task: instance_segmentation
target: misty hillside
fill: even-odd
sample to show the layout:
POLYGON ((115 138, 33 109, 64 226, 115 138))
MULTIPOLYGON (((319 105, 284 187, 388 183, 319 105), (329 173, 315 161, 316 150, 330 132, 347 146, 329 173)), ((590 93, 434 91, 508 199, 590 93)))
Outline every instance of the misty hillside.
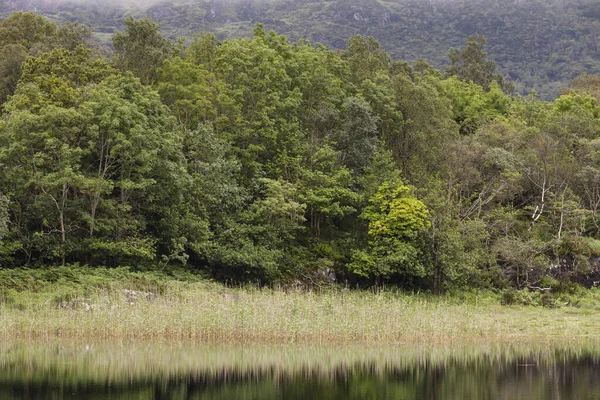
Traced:
POLYGON ((551 98, 574 77, 582 73, 600 73, 598 45, 600 33, 600 2, 586 0, 564 0, 556 1, 526 0, 501 1, 495 0, 458 0, 454 1, 434 0, 320 0, 280 1, 260 0, 187 1, 162 2, 150 0, 139 0, 129 3, 120 1, 0 0, 1 16, 20 10, 33 10, 60 22, 76 20, 91 26, 102 40, 108 42, 111 33, 122 28, 122 18, 127 15, 139 17, 145 15, 163 24, 164 31, 169 37, 190 36, 202 30, 215 32, 220 39, 248 35, 256 22, 264 22, 266 27, 295 40, 301 38, 323 43, 335 48, 344 48, 348 37, 357 34, 374 36, 394 58, 412 62, 421 57, 437 67, 443 67, 447 62, 448 48, 462 46, 469 35, 480 33, 487 37, 490 57, 496 61, 501 72, 514 81, 519 92, 525 93, 535 89, 542 97, 551 98))

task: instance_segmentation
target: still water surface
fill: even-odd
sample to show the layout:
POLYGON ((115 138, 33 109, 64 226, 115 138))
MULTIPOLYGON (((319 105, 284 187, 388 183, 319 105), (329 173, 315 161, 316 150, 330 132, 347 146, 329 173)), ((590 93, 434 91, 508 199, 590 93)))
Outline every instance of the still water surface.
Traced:
POLYGON ((28 342, 0 344, 0 399, 282 399, 529 399, 600 399, 600 348, 597 344, 562 346, 541 345, 527 346, 406 346, 386 348, 375 347, 230 345, 119 343, 28 342))

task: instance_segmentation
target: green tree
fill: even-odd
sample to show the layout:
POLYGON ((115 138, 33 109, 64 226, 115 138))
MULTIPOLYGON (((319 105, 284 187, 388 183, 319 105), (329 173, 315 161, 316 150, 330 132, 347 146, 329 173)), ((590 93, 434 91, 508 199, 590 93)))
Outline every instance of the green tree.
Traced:
POLYGON ((349 168, 358 173, 366 166, 370 163, 376 149, 378 141, 377 119, 373 114, 368 104, 364 101, 355 97, 347 98, 342 106, 341 119, 341 126, 335 137, 336 147, 340 152, 340 160, 349 168))
POLYGON ((83 178, 79 161, 82 155, 81 149, 76 145, 77 133, 83 123, 77 112, 49 105, 40 116, 26 111, 12 114, 6 125, 5 140, 10 144, 2 151, 2 160, 11 167, 7 170, 12 182, 19 182, 23 188, 29 187, 33 190, 25 190, 31 194, 38 192, 34 201, 39 206, 47 209, 48 219, 41 224, 45 233, 49 235, 55 232, 59 234, 58 247, 54 251, 64 266, 67 253, 67 235, 73 228, 67 214, 70 206, 69 198, 72 190, 83 178))
POLYGON ((215 129, 219 131, 220 123, 220 110, 225 110, 230 102, 227 89, 223 83, 201 65, 195 64, 187 60, 176 57, 170 60, 166 60, 162 67, 158 68, 158 80, 156 87, 164 103, 169 106, 183 129, 189 131, 197 128, 199 124, 206 122, 212 123, 215 129))
POLYGON ((307 219, 315 236, 320 236, 324 223, 336 218, 341 218, 356 211, 358 196, 352 189, 353 179, 351 171, 338 162, 339 153, 329 146, 321 146, 310 158, 308 167, 302 170, 299 185, 299 200, 307 206, 307 219))
POLYGON ((114 55, 115 59, 115 65, 123 71, 131 71, 134 75, 140 79, 143 84, 153 84, 157 79, 157 68, 161 66, 165 60, 171 57, 175 54, 175 45, 161 34, 159 24, 147 18, 136 20, 132 17, 124 18, 125 28, 125 32, 116 32, 113 36, 112 40, 115 51, 114 55))
POLYGON ((241 280, 259 279, 269 282, 291 275, 299 266, 296 256, 296 238, 303 230, 305 205, 297 201, 296 189, 290 183, 262 178, 258 180, 258 192, 254 200, 243 210, 238 210, 237 216, 226 220, 226 230, 218 232, 218 236, 209 246, 207 253, 211 267, 216 275, 222 278, 241 280))
POLYGON ((458 136, 459 131, 457 125, 453 120, 449 100, 440 94, 435 85, 426 78, 422 79, 418 77, 414 80, 403 74, 393 76, 390 82, 395 107, 402 116, 402 123, 391 132, 391 137, 384 139, 400 163, 401 169, 408 182, 424 184, 426 178, 443 172, 447 165, 447 149, 458 136))
POLYGON ((21 67, 28 55, 37 56, 53 49, 63 48, 68 50, 72 50, 81 45, 88 47, 92 46, 91 37, 91 29, 84 25, 77 23, 69 23, 58 26, 49 20, 32 13, 15 13, 0 23, 0 104, 4 102, 15 90, 21 74, 21 67))
POLYGON ((367 277, 388 278, 393 275, 399 275, 407 280, 425 277, 428 273, 422 261, 422 249, 418 242, 418 235, 430 227, 430 216, 427 208, 423 203, 412 196, 408 187, 402 184, 391 184, 385 181, 369 200, 369 205, 363 209, 361 216, 368 224, 368 235, 369 239, 367 249, 355 251, 349 269, 355 274, 367 277))
POLYGON ((49 37, 55 35, 57 27, 55 23, 41 16, 31 12, 16 12, 0 22, 0 47, 10 44, 17 44, 29 49, 43 42, 49 37))
POLYGON ((564 95, 569 94, 570 91, 574 91, 580 94, 586 93, 592 96, 598 100, 600 100, 600 76, 595 74, 583 74, 575 77, 570 83, 568 88, 561 89, 560 95, 564 95))
POLYGON ((49 40, 53 48, 62 48, 73 51, 78 46, 82 45, 86 47, 94 47, 92 39, 92 30, 87 26, 78 22, 72 22, 58 25, 54 36, 49 40))
POLYGON ((583 141, 582 150, 579 154, 582 162, 582 166, 576 174, 576 179, 575 190, 581 199, 585 207, 590 213, 590 222, 587 228, 591 235, 597 238, 600 234, 600 168, 598 168, 598 163, 600 159, 600 141, 596 140, 583 141))
POLYGON ((186 60, 194 63, 194 64, 203 66, 208 72, 214 72, 216 53, 216 49, 219 42, 213 33, 203 33, 199 35, 195 35, 186 52, 186 60))
POLYGON ((384 51, 380 48, 380 44, 372 37, 366 37, 358 35, 351 37, 348 41, 345 52, 341 55, 345 59, 349 61, 352 79, 357 83, 365 79, 374 78, 377 73, 387 71, 391 65, 391 57, 384 51))
POLYGON ((446 70, 446 74, 450 76, 456 75, 459 79, 467 82, 471 81, 487 90, 492 82, 496 81, 501 88, 506 92, 510 93, 513 89, 512 84, 504 82, 504 77, 496 72, 497 67, 495 62, 487 59, 487 54, 484 49, 487 42, 483 35, 472 35, 467 38, 466 45, 463 50, 450 49, 448 56, 451 63, 450 67, 446 70))
POLYGON ((132 75, 120 76, 103 61, 93 58, 90 50, 78 47, 72 52, 60 48, 27 61, 19 88, 7 106, 8 112, 4 127, 1 159, 7 165, 5 179, 15 186, 14 202, 28 217, 20 226, 30 254, 52 259, 52 254, 65 263, 68 257, 89 262, 96 256, 96 262, 128 259, 151 260, 156 256, 155 242, 162 239, 157 225, 167 209, 179 201, 177 185, 180 176, 184 173, 179 139, 172 134, 172 120, 156 94, 143 86, 132 75), (42 255, 48 249, 51 256, 42 255))
POLYGON ((247 179, 264 174, 273 178, 281 176, 284 180, 291 181, 298 170, 298 158, 304 150, 301 145, 302 133, 299 128, 299 116, 302 98, 299 90, 293 87, 293 81, 287 66, 295 64, 290 60, 293 56, 292 48, 285 37, 281 37, 272 32, 266 33, 259 24, 255 29, 253 38, 222 42, 217 48, 217 55, 215 73, 231 91, 231 95, 234 105, 228 108, 227 120, 220 124, 220 131, 229 137, 234 147, 239 153, 247 179))
POLYGON ((0 48, 0 106, 4 103, 8 97, 14 93, 21 73, 21 65, 25 60, 28 53, 26 48, 19 44, 9 44, 0 48))
POLYGON ((56 24, 40 16, 33 13, 14 13, 0 22, 0 105, 5 102, 8 97, 13 94, 21 74, 21 65, 29 54, 36 53, 43 49, 49 38, 56 34, 56 24))
POLYGON ((484 91, 483 87, 472 82, 460 81, 455 76, 440 81, 441 92, 451 100, 454 119, 459 125, 461 134, 473 134, 484 123, 491 120, 504 118, 509 113, 511 102, 511 98, 503 93, 499 86, 495 81, 490 84, 488 91, 484 91))

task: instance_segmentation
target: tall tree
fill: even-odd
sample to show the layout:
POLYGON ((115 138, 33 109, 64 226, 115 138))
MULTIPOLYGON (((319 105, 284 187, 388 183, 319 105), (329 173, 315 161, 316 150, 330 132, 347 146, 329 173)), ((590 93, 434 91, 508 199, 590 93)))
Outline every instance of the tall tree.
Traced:
POLYGON ((113 36, 112 40, 115 51, 115 65, 122 70, 131 71, 134 75, 140 79, 143 84, 153 84, 157 79, 157 68, 161 66, 165 59, 172 57, 175 51, 175 45, 161 34, 159 24, 147 18, 136 20, 132 17, 129 17, 124 20, 125 24, 125 32, 116 32, 113 36))
POLYGON ((14 93, 21 74, 21 67, 28 55, 37 56, 44 52, 57 48, 62 48, 73 51, 78 45, 91 46, 91 31, 87 26, 77 23, 70 23, 58 26, 51 21, 41 16, 31 13, 15 13, 0 23, 0 104, 4 103, 7 98, 14 93))
POLYGON ((341 161, 349 168, 358 173, 362 172, 362 169, 369 164, 375 152, 378 141, 377 119, 373 114, 368 104, 362 100, 354 97, 351 97, 346 100, 342 106, 341 121, 341 126, 335 137, 336 147, 341 152, 340 157, 341 161))
POLYGON ((19 44, 9 44, 0 48, 0 113, 2 110, 1 105, 5 102, 8 97, 13 94, 16 88, 18 80, 21 74, 21 66, 27 57, 28 53, 27 48, 19 44))
POLYGON ((388 70, 391 65, 391 57, 385 51, 380 48, 380 44, 372 37, 366 37, 358 35, 352 37, 348 40, 347 49, 342 55, 344 59, 348 60, 353 80, 359 82, 365 79, 373 79, 378 72, 382 72, 388 70))
POLYGON ((506 92, 512 92, 513 88, 510 83, 505 83, 502 75, 497 73, 496 62, 487 59, 488 54, 485 52, 484 48, 487 42, 483 35, 472 35, 467 38, 466 46, 463 50, 454 49, 450 49, 448 56, 452 65, 446 70, 446 74, 450 76, 455 75, 460 79, 468 82, 471 81, 487 90, 492 81, 496 81, 501 88, 506 92))
POLYGON ((153 260, 156 252, 155 243, 161 240, 159 222, 179 200, 178 179, 184 174, 179 139, 173 134, 171 118, 155 93, 143 86, 129 73, 122 77, 104 61, 93 58, 90 50, 78 47, 73 51, 58 49, 27 61, 19 88, 7 106, 9 112, 4 125, 0 158, 6 166, 4 179, 14 185, 13 201, 25 216, 20 226, 27 231, 23 236, 25 251, 51 261, 55 256, 63 264, 69 259, 90 262, 115 262, 128 259, 153 260))

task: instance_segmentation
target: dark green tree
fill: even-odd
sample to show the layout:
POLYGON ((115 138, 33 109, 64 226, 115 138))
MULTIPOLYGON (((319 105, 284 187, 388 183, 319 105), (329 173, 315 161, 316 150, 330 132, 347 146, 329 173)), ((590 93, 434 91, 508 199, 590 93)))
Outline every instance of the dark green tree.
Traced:
POLYGON ((485 52, 484 48, 487 42, 483 35, 471 35, 467 39, 465 48, 461 50, 455 49, 450 49, 448 56, 452 65, 445 71, 448 76, 456 76, 461 80, 468 82, 470 81, 483 87, 487 91, 492 81, 496 81, 504 91, 509 93, 513 91, 513 86, 509 83, 505 83, 502 75, 497 73, 496 62, 487 59, 488 54, 485 52))

